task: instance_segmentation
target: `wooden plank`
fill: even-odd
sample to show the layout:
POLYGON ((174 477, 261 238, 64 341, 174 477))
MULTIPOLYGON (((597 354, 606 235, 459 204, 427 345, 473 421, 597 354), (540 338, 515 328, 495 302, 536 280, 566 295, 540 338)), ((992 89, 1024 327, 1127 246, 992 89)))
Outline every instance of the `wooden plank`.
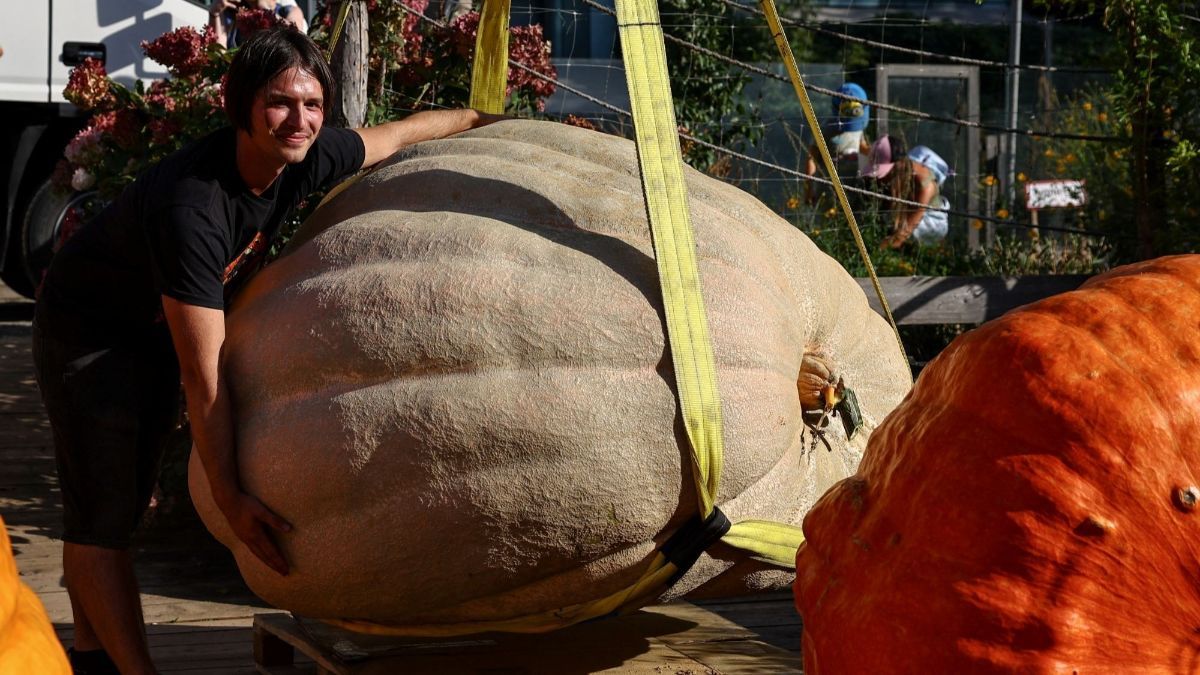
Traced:
POLYGON ((313 659, 323 669, 341 675, 370 675, 386 673, 504 673, 535 675, 569 672, 661 675, 667 673, 699 675, 801 672, 799 654, 764 643, 753 632, 687 602, 677 602, 624 616, 575 626, 548 634, 532 635, 489 634, 444 640, 357 635, 310 620, 298 620, 286 614, 259 614, 254 619, 259 658, 255 660, 260 673, 277 673, 276 669, 289 667, 288 654, 282 643, 313 659))
MULTIPOLYGON (((1012 309, 1050 296, 1076 289, 1090 277, 1086 275, 1042 275, 1038 276, 1008 277, 881 277, 880 282, 898 325, 923 325, 957 323, 976 324, 995 318, 1012 309)), ((870 280, 859 278, 858 283, 865 293, 872 308, 877 312, 882 311, 870 280)))
POLYGON ((672 648, 724 675, 734 675, 803 673, 802 661, 799 654, 785 651, 759 641, 749 640, 736 640, 736 641, 672 644, 672 648))

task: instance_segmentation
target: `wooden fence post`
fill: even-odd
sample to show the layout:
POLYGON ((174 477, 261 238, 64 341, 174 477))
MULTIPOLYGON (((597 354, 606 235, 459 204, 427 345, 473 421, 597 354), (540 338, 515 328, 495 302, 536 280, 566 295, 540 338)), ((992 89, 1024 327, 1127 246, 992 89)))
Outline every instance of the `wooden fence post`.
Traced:
MULTIPOLYGON (((365 125, 367 101, 368 32, 366 0, 341 0, 352 3, 340 37, 332 56, 331 66, 338 89, 333 108, 333 125, 345 127, 360 127, 365 125)), ((340 9, 340 2, 330 8, 334 17, 340 9)))

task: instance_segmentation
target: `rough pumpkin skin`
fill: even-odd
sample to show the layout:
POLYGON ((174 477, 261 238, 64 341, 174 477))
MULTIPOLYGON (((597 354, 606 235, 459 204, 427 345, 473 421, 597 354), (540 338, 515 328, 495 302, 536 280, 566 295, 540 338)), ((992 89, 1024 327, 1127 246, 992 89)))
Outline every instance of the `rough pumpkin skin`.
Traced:
MULTIPOLYGON (((634 145, 627 140, 560 124, 513 120, 406 149, 320 207, 289 246, 289 252, 255 277, 228 316, 225 367, 237 420, 237 451, 243 484, 295 527, 280 540, 293 572, 282 578, 264 567, 231 535, 195 462, 191 474, 194 498, 207 525, 232 549, 251 588, 274 605, 313 616, 420 625, 508 619, 601 598, 631 584, 648 565, 655 548, 697 511, 690 466, 682 462, 682 434, 634 145)), ((907 369, 886 323, 872 312, 854 280, 791 225, 740 190, 689 169, 687 178, 725 421, 725 465, 718 502, 732 520, 756 518, 799 524, 816 497, 856 467, 869 432, 899 402, 909 385, 907 369), (869 428, 849 444, 836 421, 828 429, 829 450, 801 423, 803 401, 817 401, 816 380, 828 372, 842 377, 857 393, 869 428)), ((669 593, 725 594, 788 586, 794 577, 718 544, 669 593)))
POLYGON ((0 675, 25 675, 29 674, 48 675, 69 675, 71 669, 44 609, 36 594, 20 580, 4 522, 0 518, 0 675))
POLYGON ((875 673, 1190 673, 1200 670, 1200 442, 1200 255, 1163 258, 1123 267, 1089 281, 1080 289, 1018 309, 957 339, 923 371, 912 392, 875 432, 858 472, 826 493, 805 519, 806 542, 797 557, 796 603, 804 621, 803 648, 807 675, 875 673))

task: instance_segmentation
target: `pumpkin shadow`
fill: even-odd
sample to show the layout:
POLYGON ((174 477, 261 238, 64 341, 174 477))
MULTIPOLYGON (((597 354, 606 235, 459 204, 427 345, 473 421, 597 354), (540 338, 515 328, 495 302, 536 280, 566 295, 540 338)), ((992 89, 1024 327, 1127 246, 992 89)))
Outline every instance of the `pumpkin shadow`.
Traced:
MULTIPOLYGON (((682 634, 698 625, 688 620, 642 611, 630 615, 582 624, 550 633, 532 635, 484 634, 445 639, 391 638, 350 633, 310 620, 276 614, 274 624, 289 624, 288 633, 305 644, 290 655, 296 668, 279 665, 279 652, 260 655, 272 661, 280 672, 310 672, 317 665, 309 654, 316 650, 324 660, 362 673, 404 673, 408 675, 581 675, 626 667, 648 673, 701 672, 699 664, 669 647, 671 635, 682 634)), ((214 669, 241 672, 254 669, 258 642, 251 627, 209 625, 199 622, 193 625, 149 625, 148 640, 152 658, 166 669, 185 671, 214 669)), ((65 646, 73 643, 73 625, 55 622, 54 630, 65 646)))
POLYGON ((652 672, 676 672, 681 656, 654 638, 664 637, 667 643, 672 637, 697 628, 698 624, 688 620, 643 610, 624 616, 599 619, 546 633, 530 634, 484 633, 445 638, 423 638, 378 636, 353 633, 309 619, 282 619, 286 623, 293 623, 308 644, 326 654, 352 654, 349 660, 367 672, 402 672, 407 674, 478 673, 514 675, 570 675, 609 671, 630 663, 650 666, 652 672))
MULTIPOLYGON (((939 323, 974 323, 993 320, 1011 310, 1050 296, 1076 289, 1089 279, 1090 275, 1062 275, 1044 276, 1033 275, 1020 277, 931 277, 911 279, 916 292, 906 299, 892 306, 893 315, 898 323, 907 323, 907 319, 923 312, 927 317, 914 323, 934 324, 939 323), (984 297, 982 314, 968 317, 961 309, 963 294, 973 297, 984 297)), ((868 300, 876 307, 878 301, 868 292, 868 300)))

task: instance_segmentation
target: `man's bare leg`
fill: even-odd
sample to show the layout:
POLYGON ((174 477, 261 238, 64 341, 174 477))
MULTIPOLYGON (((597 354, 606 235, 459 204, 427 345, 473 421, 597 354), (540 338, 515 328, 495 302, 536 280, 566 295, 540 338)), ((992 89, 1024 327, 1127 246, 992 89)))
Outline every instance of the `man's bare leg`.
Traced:
MULTIPOLYGON (((75 593, 68 587, 68 593, 71 603, 73 617, 74 631, 72 646, 77 651, 91 651, 103 648, 79 602, 75 597, 75 593)), ((64 555, 64 567, 65 565, 65 553, 64 555)))
POLYGON ((139 595, 130 552, 66 542, 63 555, 64 574, 75 617, 77 649, 90 649, 102 646, 124 675, 152 674, 156 672, 150 659, 139 595), (98 644, 93 647, 80 642, 81 637, 95 638, 98 644))

